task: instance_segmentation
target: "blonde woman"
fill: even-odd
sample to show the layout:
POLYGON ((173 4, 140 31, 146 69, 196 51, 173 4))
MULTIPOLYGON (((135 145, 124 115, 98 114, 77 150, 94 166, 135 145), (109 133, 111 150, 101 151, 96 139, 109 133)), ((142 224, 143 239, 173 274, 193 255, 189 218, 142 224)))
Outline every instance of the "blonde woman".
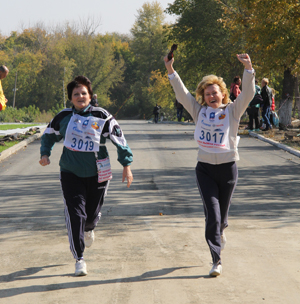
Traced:
POLYGON ((237 58, 245 67, 242 80, 243 90, 236 99, 234 103, 230 101, 227 88, 222 78, 214 75, 209 75, 204 77, 199 84, 196 90, 196 100, 191 94, 184 85, 179 76, 173 68, 174 58, 169 61, 167 55, 164 59, 170 82, 173 87, 177 99, 191 115, 196 125, 194 137, 199 147, 196 170, 196 174, 199 191, 202 198, 206 222, 205 232, 205 236, 211 253, 213 266, 209 273, 210 276, 217 276, 222 273, 221 250, 224 249, 226 241, 224 230, 228 225, 228 213, 232 197, 238 178, 238 171, 236 163, 239 158, 237 149, 238 141, 238 128, 240 118, 255 94, 255 74, 248 54, 238 54, 237 58))

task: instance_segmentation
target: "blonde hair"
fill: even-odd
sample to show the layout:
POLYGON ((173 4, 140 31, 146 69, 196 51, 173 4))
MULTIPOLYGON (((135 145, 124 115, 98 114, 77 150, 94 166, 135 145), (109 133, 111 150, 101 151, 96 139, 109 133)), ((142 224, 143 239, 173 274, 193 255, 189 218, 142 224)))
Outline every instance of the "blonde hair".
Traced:
POLYGON ((267 85, 269 85, 269 79, 267 78, 263 78, 262 81, 267 85))
POLYGON ((204 77, 198 85, 196 91, 196 98, 198 102, 202 105, 206 104, 204 97, 204 91, 208 86, 213 85, 215 84, 219 86, 221 92, 224 96, 223 100, 222 101, 223 104, 227 104, 230 102, 229 97, 228 91, 222 77, 220 77, 213 75, 208 75, 204 77))

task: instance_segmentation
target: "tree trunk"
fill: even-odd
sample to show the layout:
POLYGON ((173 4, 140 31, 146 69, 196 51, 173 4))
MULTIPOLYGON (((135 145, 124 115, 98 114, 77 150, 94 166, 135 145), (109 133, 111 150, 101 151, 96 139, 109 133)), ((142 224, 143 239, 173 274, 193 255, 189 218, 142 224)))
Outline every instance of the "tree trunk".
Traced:
POLYGON ((295 100, 293 112, 293 117, 296 117, 296 108, 298 112, 298 117, 299 117, 300 101, 299 84, 299 76, 297 75, 295 79, 295 100))
POLYGON ((291 124, 292 109, 292 105, 294 93, 295 83, 295 77, 291 74, 291 70, 287 68, 284 72, 283 87, 282 98, 280 102, 279 109, 279 120, 280 124, 286 126, 291 124))

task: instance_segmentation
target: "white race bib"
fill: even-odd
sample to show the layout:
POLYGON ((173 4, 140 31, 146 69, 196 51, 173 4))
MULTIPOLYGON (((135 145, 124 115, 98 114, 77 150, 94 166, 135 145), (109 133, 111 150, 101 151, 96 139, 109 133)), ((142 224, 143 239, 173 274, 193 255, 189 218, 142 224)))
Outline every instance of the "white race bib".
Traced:
POLYGON ((107 157, 106 159, 96 160, 98 175, 98 183, 103 183, 101 182, 107 181, 112 179, 112 174, 110 162, 109 158, 107 157))
POLYGON ((230 152, 229 137, 229 112, 226 106, 225 110, 221 108, 216 109, 209 107, 202 107, 201 111, 200 111, 194 135, 194 137, 198 144, 199 148, 207 152, 218 153, 230 152))
POLYGON ((107 119, 106 120, 102 119, 92 116, 85 117, 77 114, 74 114, 70 120, 68 124, 65 136, 64 145, 67 148, 74 151, 83 152, 98 152, 99 150, 100 138, 102 130, 107 119))

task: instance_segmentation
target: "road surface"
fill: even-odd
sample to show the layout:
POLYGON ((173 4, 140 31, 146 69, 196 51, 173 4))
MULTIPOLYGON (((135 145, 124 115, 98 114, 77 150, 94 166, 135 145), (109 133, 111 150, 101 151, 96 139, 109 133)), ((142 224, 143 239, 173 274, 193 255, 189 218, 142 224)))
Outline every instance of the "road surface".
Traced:
POLYGON ((117 163, 115 147, 108 142, 114 176, 102 211, 103 217, 95 230, 96 240, 92 247, 86 250, 85 254, 88 270, 87 277, 74 277, 74 261, 70 252, 64 220, 58 165, 63 143, 57 144, 54 149, 50 166, 42 167, 38 164, 40 140, 33 142, 25 149, 6 159, 0 163, 0 245, 1 259, 0 282, 0 304, 65 303, 137 304, 234 303, 300 303, 300 224, 299 181, 300 159, 268 144, 247 136, 241 138, 239 149, 241 159, 238 163, 239 171, 239 180, 230 209, 229 226, 226 230, 227 244, 222 254, 223 274, 216 278, 209 278, 211 257, 204 236, 204 221, 203 208, 196 184, 194 170, 196 163, 197 147, 193 137, 194 125, 160 124, 149 124, 144 121, 119 121, 134 155, 132 167, 134 182, 129 190, 121 181, 122 167, 117 163))

